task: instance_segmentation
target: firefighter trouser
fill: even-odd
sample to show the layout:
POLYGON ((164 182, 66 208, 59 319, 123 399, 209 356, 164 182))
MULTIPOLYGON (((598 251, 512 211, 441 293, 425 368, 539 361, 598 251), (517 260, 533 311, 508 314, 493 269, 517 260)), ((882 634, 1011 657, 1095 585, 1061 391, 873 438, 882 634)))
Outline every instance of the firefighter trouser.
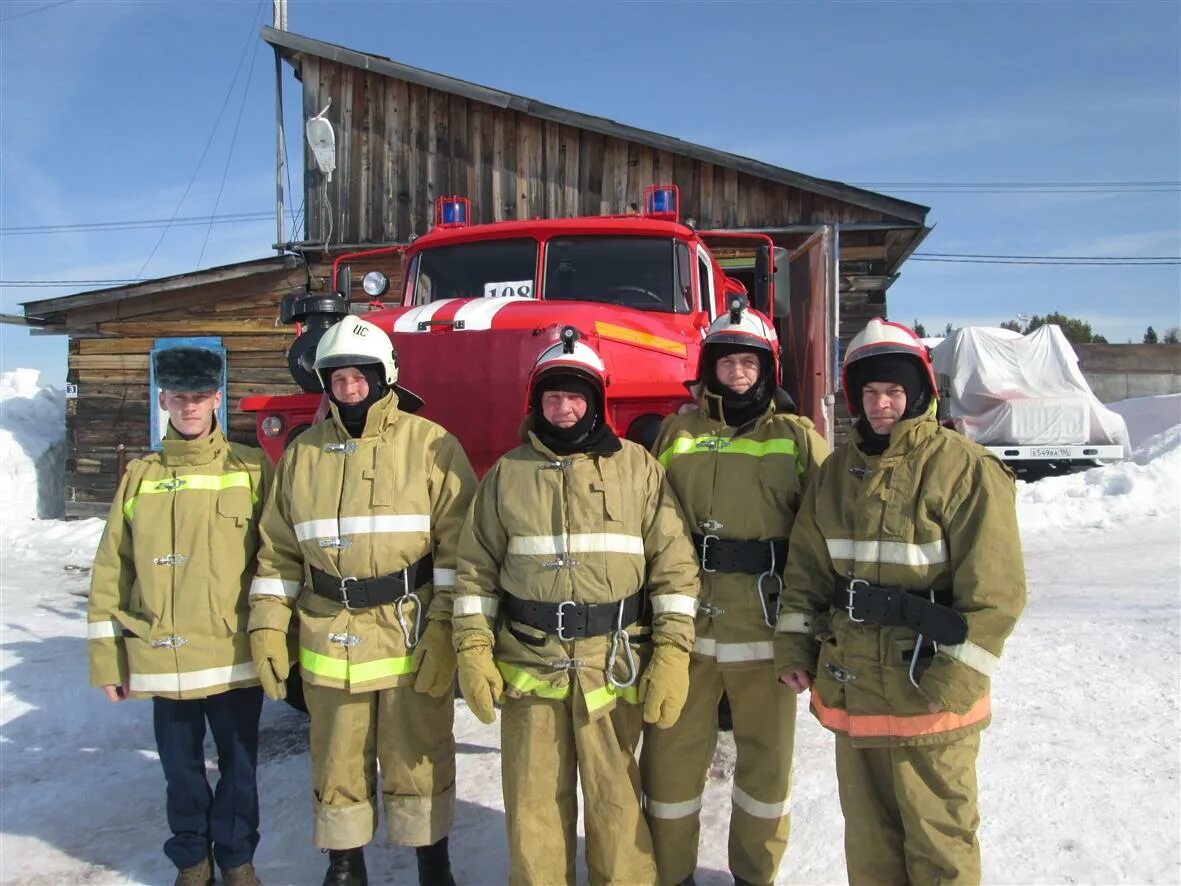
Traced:
POLYGON ((748 667, 720 669, 713 658, 692 658, 688 699, 677 723, 668 730, 646 726, 641 754, 645 807, 662 884, 680 883, 693 874, 696 867, 700 827, 699 819, 707 773, 718 740, 717 705, 724 689, 730 701, 737 754, 728 846, 729 868, 734 877, 755 884, 772 884, 787 846, 790 824, 789 798, 797 697, 776 679, 771 661, 748 667))
POLYGON ((642 707, 620 701, 611 712, 587 723, 583 713, 576 680, 574 691, 564 699, 546 699, 530 696, 506 699, 502 711, 502 777, 510 857, 509 884, 548 886, 575 883, 576 828, 578 812, 576 789, 581 783, 589 884, 654 884, 656 877, 649 833, 641 812, 635 750, 642 728, 642 707))
POLYGON ((314 800, 314 843, 321 849, 345 849, 363 846, 371 840, 377 827, 377 769, 380 762, 383 804, 390 843, 400 845, 429 846, 448 834, 452 821, 455 796, 455 745, 453 735, 453 697, 434 698, 404 686, 357 694, 305 683, 304 690, 309 714, 314 800))
POLYGON ((976 835, 978 824, 976 761, 979 745, 979 733, 944 744, 921 746, 854 748, 845 735, 836 735, 836 763, 840 800, 845 820, 845 853, 850 886, 862 884, 979 884, 981 879, 979 844, 976 835))

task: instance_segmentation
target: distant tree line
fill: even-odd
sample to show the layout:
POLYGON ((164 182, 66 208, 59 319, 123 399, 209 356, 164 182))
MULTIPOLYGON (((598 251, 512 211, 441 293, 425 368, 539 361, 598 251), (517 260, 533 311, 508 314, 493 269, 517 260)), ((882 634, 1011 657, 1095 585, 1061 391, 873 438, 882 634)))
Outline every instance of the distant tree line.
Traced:
MULTIPOLYGON (((999 324, 1001 328, 1027 335, 1043 325, 1057 325, 1071 344, 1108 344, 1107 338, 1094 332, 1090 324, 1083 320, 1066 316, 1059 312, 1053 312, 1043 316, 1035 315, 1024 323, 1017 320, 1007 320, 999 324)), ((1173 327, 1165 331, 1163 335, 1158 334, 1153 327, 1149 325, 1142 339, 1143 344, 1181 344, 1181 328, 1173 327)), ((927 338, 927 331, 924 324, 916 318, 911 326, 920 338, 927 338)), ((945 326, 944 336, 950 336, 954 331, 954 326, 949 322, 945 326)))

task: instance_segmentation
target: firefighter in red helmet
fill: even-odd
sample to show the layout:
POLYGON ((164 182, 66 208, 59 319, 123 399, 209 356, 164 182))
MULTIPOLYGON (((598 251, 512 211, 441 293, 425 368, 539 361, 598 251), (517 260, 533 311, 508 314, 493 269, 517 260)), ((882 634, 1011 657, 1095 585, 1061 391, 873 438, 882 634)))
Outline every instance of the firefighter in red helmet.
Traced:
POLYGON ((787 540, 795 514, 817 468, 830 451, 808 420, 788 413, 777 404, 778 342, 770 323, 735 294, 730 311, 713 322, 703 343, 697 377, 698 411, 667 417, 654 447, 695 535, 702 585, 686 707, 673 729, 648 729, 640 755, 646 808, 662 883, 690 882, 696 865, 702 803, 707 771, 718 737, 717 701, 725 691, 730 702, 737 755, 730 820, 729 867, 737 883, 773 883, 787 844, 790 823, 789 796, 796 705, 794 696, 775 680, 772 642, 777 621, 787 540))
POLYGON ((783 607, 775 653, 780 678, 798 693, 810 688, 812 713, 836 735, 836 767, 844 824, 849 883, 980 883, 976 767, 980 733, 990 720, 989 681, 1005 642, 1025 603, 1025 580, 1012 477, 1002 463, 981 447, 936 423, 936 384, 925 347, 907 327, 876 318, 851 343, 842 366, 843 389, 856 423, 851 437, 821 469, 791 532, 783 607))
POLYGON ((502 771, 512 884, 574 884, 578 783, 583 791, 587 866, 591 883, 653 884, 656 877, 649 834, 640 808, 639 776, 634 754, 644 720, 665 728, 675 722, 684 701, 698 585, 696 564, 684 522, 658 463, 642 447, 616 436, 608 420, 608 380, 601 357, 569 327, 539 356, 530 379, 522 445, 501 457, 481 482, 461 538, 453 618, 461 690, 472 711, 486 724, 495 721, 493 702, 501 702, 502 771))

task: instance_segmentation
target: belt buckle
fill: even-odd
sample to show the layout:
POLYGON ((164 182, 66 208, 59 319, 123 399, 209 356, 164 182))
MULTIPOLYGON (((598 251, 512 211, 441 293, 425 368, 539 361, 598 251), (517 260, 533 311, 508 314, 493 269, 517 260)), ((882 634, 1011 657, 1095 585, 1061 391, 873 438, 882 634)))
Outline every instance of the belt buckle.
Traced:
POLYGON ((848 602, 845 607, 848 613, 849 620, 856 623, 862 623, 866 620, 854 616, 855 601, 855 597, 858 587, 869 587, 868 581, 860 579, 851 579, 846 590, 848 597, 848 602))
POLYGON ((565 635, 564 614, 565 607, 575 607, 577 604, 573 601, 561 601, 557 607, 557 624, 555 634, 562 642, 571 642, 577 638, 565 635))
POLYGON ((700 547, 700 552, 701 568, 703 572, 710 573, 717 572, 716 568, 709 568, 706 564, 708 551, 711 541, 718 541, 718 535, 708 534, 702 537, 702 541, 700 547))
POLYGON ((355 611, 349 599, 347 588, 350 582, 357 583, 358 579, 354 576, 343 577, 340 581, 339 587, 341 595, 341 601, 346 610, 355 611))

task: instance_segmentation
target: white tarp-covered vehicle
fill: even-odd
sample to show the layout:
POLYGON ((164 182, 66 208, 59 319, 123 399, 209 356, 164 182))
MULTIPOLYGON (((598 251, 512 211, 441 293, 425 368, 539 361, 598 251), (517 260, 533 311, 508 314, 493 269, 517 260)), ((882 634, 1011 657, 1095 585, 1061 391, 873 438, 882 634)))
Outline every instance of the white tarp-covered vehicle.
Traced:
POLYGON ((941 420, 950 421, 955 429, 988 448, 1020 471, 1055 473, 1083 469, 1132 454, 1124 418, 1106 407, 1094 396, 1078 366, 1078 357, 1058 326, 1045 324, 1027 335, 997 328, 967 327, 959 329, 931 350, 931 360, 940 384, 941 420))

